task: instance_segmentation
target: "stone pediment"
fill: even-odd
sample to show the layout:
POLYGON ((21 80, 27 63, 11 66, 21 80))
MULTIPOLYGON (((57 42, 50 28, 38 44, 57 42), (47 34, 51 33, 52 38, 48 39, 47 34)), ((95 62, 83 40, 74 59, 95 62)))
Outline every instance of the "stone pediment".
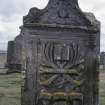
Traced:
POLYGON ((83 13, 80 9, 78 5, 78 1, 76 0, 50 0, 46 8, 42 10, 40 10, 37 8, 31 8, 27 16, 24 16, 24 25, 31 24, 47 24, 54 25, 52 24, 59 25, 63 25, 76 26, 91 27, 98 28, 99 23, 94 17, 91 13, 83 13))

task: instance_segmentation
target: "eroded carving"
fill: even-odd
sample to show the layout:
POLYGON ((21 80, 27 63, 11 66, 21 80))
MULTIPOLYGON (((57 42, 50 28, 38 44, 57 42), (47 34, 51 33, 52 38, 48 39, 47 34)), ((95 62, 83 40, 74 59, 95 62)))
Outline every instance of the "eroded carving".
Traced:
POLYGON ((36 23, 45 24, 58 24, 78 26, 80 25, 83 26, 91 26, 92 24, 91 20, 88 19, 91 19, 86 16, 88 15, 84 15, 80 9, 78 5, 78 0, 50 0, 48 5, 45 9, 41 10, 37 8, 31 8, 27 16, 24 16, 23 21, 24 24, 36 23))
POLYGON ((83 57, 80 53, 80 46, 77 45, 79 44, 71 43, 67 43, 69 44, 64 43, 54 42, 47 42, 43 44, 42 51, 42 62, 40 66, 40 84, 41 88, 40 91, 39 100, 42 100, 42 105, 50 105, 51 102, 51 105, 82 105, 83 99, 82 86, 85 80, 84 80, 83 76, 85 71, 84 70, 84 61, 83 57), (44 58, 44 63, 43 61, 44 58), (47 63, 48 62, 50 63, 47 63))

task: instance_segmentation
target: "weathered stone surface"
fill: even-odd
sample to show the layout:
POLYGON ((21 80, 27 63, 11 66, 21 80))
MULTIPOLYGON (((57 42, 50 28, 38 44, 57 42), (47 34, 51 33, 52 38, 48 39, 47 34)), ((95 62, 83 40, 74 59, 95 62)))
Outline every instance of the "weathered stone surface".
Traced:
POLYGON ((0 74, 6 74, 7 70, 9 69, 6 68, 7 58, 7 51, 1 50, 0 53, 0 74))
POLYGON ((23 40, 22 42, 22 36, 20 35, 16 37, 14 41, 9 41, 8 44, 8 49, 7 53, 8 51, 7 56, 7 67, 9 68, 8 72, 12 73, 13 72, 21 72, 22 68, 22 44, 23 40))
POLYGON ((103 65, 105 64, 105 52, 101 52, 100 55, 100 64, 103 65))
POLYGON ((9 64, 13 64, 14 60, 13 62, 14 54, 14 41, 9 41, 8 43, 7 56, 7 66, 9 64))
POLYGON ((101 52, 100 55, 100 65, 101 69, 105 70, 105 52, 101 52))
POLYGON ((36 8, 32 8, 27 16, 24 17, 24 23, 22 28, 21 26, 23 37, 23 46, 25 53, 25 64, 26 72, 25 83, 22 89, 22 105, 98 105, 98 58, 100 46, 100 24, 91 13, 83 13, 79 8, 77 0, 50 0, 48 5, 45 9, 41 10, 36 8))
POLYGON ((22 64, 22 52, 23 40, 23 36, 21 34, 17 36, 14 41, 15 46, 14 49, 14 64, 18 65, 20 70, 21 70, 22 64))
POLYGON ((7 56, 7 52, 5 51, 0 51, 0 69, 4 69, 6 65, 7 56))

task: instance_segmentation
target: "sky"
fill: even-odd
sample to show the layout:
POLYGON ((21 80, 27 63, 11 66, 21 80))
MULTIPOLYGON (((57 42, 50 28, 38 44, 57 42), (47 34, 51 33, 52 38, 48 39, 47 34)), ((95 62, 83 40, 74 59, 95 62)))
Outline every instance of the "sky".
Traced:
MULTIPOLYGON (((7 43, 9 40, 13 40, 20 32, 19 26, 23 25, 22 24, 22 20, 23 16, 25 16, 28 12, 30 8, 35 7, 39 7, 37 8, 41 9, 45 8, 48 2, 48 0, 0 0, 0 50, 6 50, 7 48, 7 43)), ((79 2, 80 7, 82 10, 83 11, 89 12, 93 12, 98 20, 101 21, 101 51, 105 51, 105 30, 104 32, 105 26, 105 0, 78 0, 79 2)))

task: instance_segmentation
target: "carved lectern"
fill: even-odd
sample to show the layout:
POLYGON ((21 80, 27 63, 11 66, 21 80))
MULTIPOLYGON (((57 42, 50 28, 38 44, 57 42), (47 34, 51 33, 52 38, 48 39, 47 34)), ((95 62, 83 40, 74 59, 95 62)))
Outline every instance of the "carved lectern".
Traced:
POLYGON ((24 24, 22 28, 22 32, 24 35, 24 44, 26 67, 26 74, 24 87, 22 90, 22 105, 98 105, 98 56, 100 49, 100 24, 95 18, 92 13, 83 13, 80 9, 78 5, 78 0, 50 0, 47 7, 42 10, 35 8, 31 8, 27 16, 24 16, 23 22, 24 24))

